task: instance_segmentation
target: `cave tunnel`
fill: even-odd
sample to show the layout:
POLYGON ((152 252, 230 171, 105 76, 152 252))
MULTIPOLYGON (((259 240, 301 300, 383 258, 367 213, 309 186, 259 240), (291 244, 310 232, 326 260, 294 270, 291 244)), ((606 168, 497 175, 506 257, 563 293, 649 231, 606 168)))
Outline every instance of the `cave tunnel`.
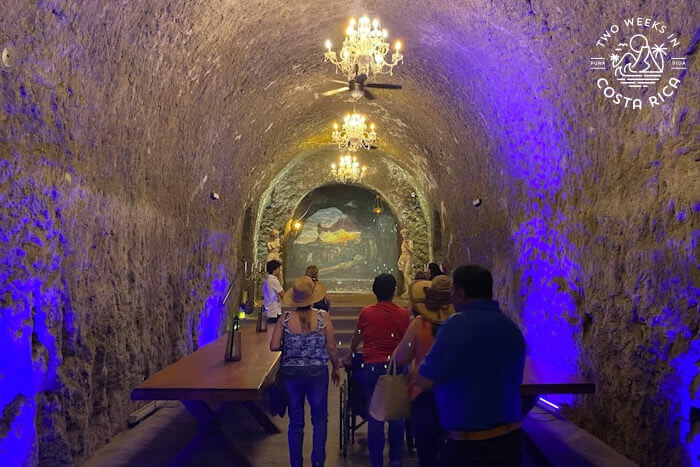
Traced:
MULTIPOLYGON (((402 243, 395 230, 407 227, 414 239, 413 272, 434 261, 451 270, 462 264, 478 264, 492 271, 494 297, 525 337, 527 357, 593 382, 595 393, 551 396, 558 417, 598 439, 631 462, 646 465, 698 465, 700 461, 700 327, 697 217, 700 212, 697 125, 700 119, 697 48, 700 34, 697 4, 688 0, 636 2, 484 1, 316 1, 296 2, 229 0, 136 1, 16 0, 0 3, 0 198, 1 277, 0 457, 5 465, 69 465, 85 462, 130 430, 127 419, 147 402, 131 400, 131 390, 163 369, 225 336, 245 290, 257 313, 270 231, 280 230, 285 260, 309 218, 318 194, 363 207, 363 215, 333 212, 316 223, 319 235, 353 249, 363 222, 377 221, 369 203, 378 198, 393 234, 387 256, 396 260, 402 243), (326 38, 339 50, 350 18, 364 14, 380 18, 391 42, 401 39, 403 59, 390 74, 369 75, 366 82, 400 84, 403 89, 373 89, 352 104, 346 91, 325 95, 348 79, 324 58, 326 38), (330 132, 354 107, 376 126, 376 140, 355 153, 368 172, 356 183, 339 183, 331 168, 341 153, 330 132)), ((287 465, 285 436, 277 447, 280 465, 287 465)), ((309 252, 290 271, 297 275, 309 252)), ((328 445, 328 463, 339 453, 328 445)), ((338 414, 331 403, 328 423, 338 414)))

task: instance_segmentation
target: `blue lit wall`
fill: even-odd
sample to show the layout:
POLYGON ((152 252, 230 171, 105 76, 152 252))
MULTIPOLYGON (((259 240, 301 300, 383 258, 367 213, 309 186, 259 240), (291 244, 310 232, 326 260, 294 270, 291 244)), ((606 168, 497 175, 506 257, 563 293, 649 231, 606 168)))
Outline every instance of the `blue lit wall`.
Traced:
MULTIPOLYGON (((449 76, 465 119, 473 115, 494 140, 484 139, 483 148, 469 144, 456 157, 464 157, 477 177, 464 176, 465 185, 457 203, 446 197, 450 212, 459 212, 460 251, 451 260, 456 263, 470 261, 491 266, 497 281, 497 296, 507 312, 519 322, 526 336, 529 355, 558 369, 581 373, 598 384, 595 396, 552 396, 572 419, 630 457, 666 463, 672 451, 676 462, 700 461, 700 435, 691 433, 690 409, 700 407, 698 337, 698 291, 689 273, 698 266, 692 258, 698 242, 688 224, 689 211, 698 214, 697 204, 674 173, 690 170, 680 134, 689 137, 689 124, 683 121, 687 106, 672 110, 682 117, 670 119, 669 114, 629 115, 601 101, 591 100, 586 75, 570 77, 571 69, 561 68, 561 50, 556 48, 573 27, 570 14, 556 27, 551 9, 547 20, 524 22, 518 27, 492 17, 482 23, 471 22, 468 28, 450 16, 440 17, 441 28, 425 28, 425 37, 433 47, 435 74, 449 76), (479 197, 485 200, 478 210, 460 203, 479 197), (638 426, 640 416, 647 420, 646 429, 638 426), (483 152, 488 153, 489 163, 483 162, 483 152)), ((573 69, 581 70, 573 47, 573 69)), ((471 133, 479 137, 478 124, 472 124, 471 133)))
POLYGON ((3 246, 0 261, 0 339, 3 356, 0 360, 0 406, 7 417, 4 421, 9 424, 9 433, 0 439, 0 457, 9 465, 31 464, 38 459, 38 446, 35 422, 38 418, 37 402, 42 400, 41 392, 55 392, 60 390, 58 368, 61 363, 61 305, 65 293, 61 268, 66 252, 66 242, 62 232, 59 192, 34 181, 19 162, 19 156, 15 153, 12 158, 0 161, 0 185, 11 185, 14 189, 0 192, 0 242, 3 246))

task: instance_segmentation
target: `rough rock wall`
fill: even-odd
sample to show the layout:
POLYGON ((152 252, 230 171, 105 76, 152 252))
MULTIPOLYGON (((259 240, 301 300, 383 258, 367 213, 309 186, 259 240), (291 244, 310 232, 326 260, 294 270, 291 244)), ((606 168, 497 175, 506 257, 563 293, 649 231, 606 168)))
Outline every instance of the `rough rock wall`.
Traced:
POLYGON ((700 356, 696 230, 700 189, 696 129, 699 107, 697 44, 697 10, 688 4, 656 2, 644 8, 577 4, 565 9, 554 2, 515 3, 503 18, 493 7, 462 16, 448 10, 437 20, 441 30, 454 32, 468 22, 471 28, 459 35, 448 33, 455 54, 444 72, 475 91, 469 94, 487 121, 500 123, 489 128, 496 140, 490 160, 480 164, 483 184, 466 184, 444 198, 456 237, 451 262, 473 261, 489 265, 495 273, 499 300, 524 329, 530 355, 569 370, 578 370, 597 383, 596 395, 560 398, 568 407, 566 415, 629 457, 644 465, 679 465, 700 462, 700 441, 697 411, 700 404, 700 356), (625 109, 600 96, 587 60, 605 26, 631 16, 651 16, 667 23, 683 40, 681 55, 687 57, 688 69, 675 97, 658 108, 625 109), (484 204, 477 209, 454 200, 484 197, 484 204), (471 45, 486 37, 493 55, 471 45))
POLYGON ((220 188, 225 165, 212 162, 212 152, 197 151, 199 146, 213 147, 206 131, 179 126, 183 136, 175 141, 170 125, 178 132, 179 110, 164 108, 162 99, 149 99, 126 66, 100 63, 99 44, 61 32, 73 22, 60 5, 5 2, 2 7, 3 30, 16 33, 9 43, 18 54, 12 66, 0 69, 0 265, 0 338, 4 355, 0 367, 0 456, 7 465, 64 465, 84 459, 126 425, 126 416, 140 405, 129 400, 130 390, 149 375, 219 335, 225 316, 221 301, 227 285, 235 276, 235 263, 231 260, 236 230, 240 228, 231 191, 220 188), (223 194, 220 203, 208 198, 213 189, 223 194))

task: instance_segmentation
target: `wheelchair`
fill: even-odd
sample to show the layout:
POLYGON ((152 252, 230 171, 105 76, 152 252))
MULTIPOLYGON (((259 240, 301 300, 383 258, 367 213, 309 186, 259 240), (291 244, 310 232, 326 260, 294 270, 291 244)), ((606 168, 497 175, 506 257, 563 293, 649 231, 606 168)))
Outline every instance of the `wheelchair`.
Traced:
MULTIPOLYGON (((341 384, 340 390, 339 407, 340 420, 339 427, 339 443, 342 456, 347 457, 348 446, 355 443, 355 431, 367 423, 369 404, 366 398, 362 377, 363 365, 362 354, 357 352, 352 354, 351 366, 345 366, 346 378, 341 384)), ((415 441, 412 432, 410 419, 406 419, 405 434, 409 455, 413 455, 415 447, 415 441)))
POLYGON ((352 356, 352 362, 350 366, 345 365, 346 379, 341 383, 340 391, 339 414, 340 414, 339 433, 340 449, 343 457, 347 456, 348 445, 355 442, 355 432, 367 422, 368 402, 365 395, 362 380, 362 367, 363 365, 362 354, 355 352, 352 356))

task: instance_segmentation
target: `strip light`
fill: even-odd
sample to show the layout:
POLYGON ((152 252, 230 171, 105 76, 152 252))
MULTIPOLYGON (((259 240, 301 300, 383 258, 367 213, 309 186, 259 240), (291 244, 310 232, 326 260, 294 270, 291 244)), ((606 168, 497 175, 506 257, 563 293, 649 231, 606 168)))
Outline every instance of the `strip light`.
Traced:
POLYGON ((560 411, 560 406, 559 406, 548 400, 542 397, 538 397, 538 400, 551 407, 558 411, 560 411))

